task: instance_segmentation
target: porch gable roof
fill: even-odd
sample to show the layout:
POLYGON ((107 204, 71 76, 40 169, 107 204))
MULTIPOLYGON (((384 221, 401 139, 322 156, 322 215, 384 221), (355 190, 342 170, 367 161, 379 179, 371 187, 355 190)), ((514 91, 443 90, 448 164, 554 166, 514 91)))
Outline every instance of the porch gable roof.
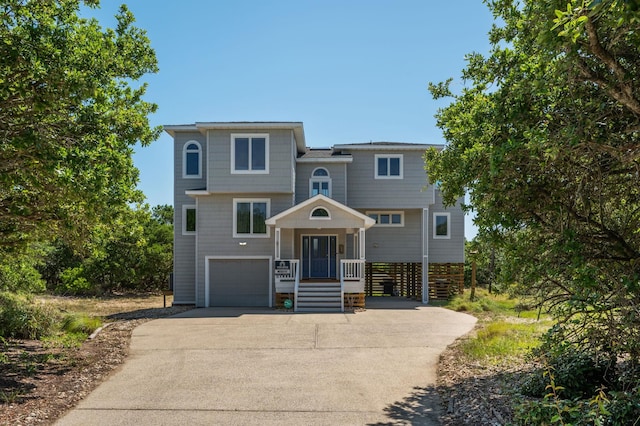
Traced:
POLYGON ((363 228, 367 229, 375 224, 375 220, 341 203, 321 194, 318 194, 278 214, 273 216, 264 222, 269 226, 274 226, 282 228, 363 228), (322 217, 312 218, 310 212, 319 207, 323 207, 329 212, 330 216, 329 218, 322 217))

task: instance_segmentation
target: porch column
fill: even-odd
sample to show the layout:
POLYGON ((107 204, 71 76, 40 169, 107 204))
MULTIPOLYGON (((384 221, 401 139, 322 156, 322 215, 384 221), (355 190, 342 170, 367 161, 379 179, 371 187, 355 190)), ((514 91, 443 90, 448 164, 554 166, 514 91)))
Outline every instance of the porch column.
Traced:
POLYGON ((275 228, 275 260, 280 260, 281 258, 281 228, 275 228))
POLYGON ((366 259, 365 254, 365 228, 359 228, 358 238, 359 246, 359 258, 362 260, 366 259))
POLYGON ((429 208, 423 208, 422 217, 422 301, 425 305, 429 303, 429 256, 428 258, 429 250, 429 208))

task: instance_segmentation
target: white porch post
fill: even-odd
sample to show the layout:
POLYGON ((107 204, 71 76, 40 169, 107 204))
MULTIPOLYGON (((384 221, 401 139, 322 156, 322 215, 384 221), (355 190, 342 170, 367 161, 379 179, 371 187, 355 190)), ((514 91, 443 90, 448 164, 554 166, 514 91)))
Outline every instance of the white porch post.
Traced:
POLYGON ((358 240, 359 244, 359 258, 362 260, 366 259, 365 258, 365 228, 360 228, 359 231, 359 236, 358 240))
POLYGON ((281 258, 281 229, 279 228, 275 228, 275 260, 280 260, 281 258))
POLYGON ((429 216, 429 208, 423 208, 422 219, 422 273, 422 301, 425 305, 429 303, 429 260, 428 256, 429 248, 429 236, 428 232, 429 216))

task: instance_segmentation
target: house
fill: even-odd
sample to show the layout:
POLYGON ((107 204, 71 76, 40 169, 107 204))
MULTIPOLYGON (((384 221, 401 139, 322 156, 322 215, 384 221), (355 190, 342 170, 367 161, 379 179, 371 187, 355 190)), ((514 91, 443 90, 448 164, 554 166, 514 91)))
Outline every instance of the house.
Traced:
POLYGON ((445 281, 450 272, 432 269, 446 265, 460 266, 464 261, 464 219, 460 206, 444 208, 437 188, 428 184, 422 156, 425 150, 436 145, 380 142, 372 143, 339 144, 327 149, 307 148, 302 122, 199 122, 194 124, 164 126, 174 141, 174 304, 194 304, 199 307, 220 306, 276 306, 290 300, 296 310, 344 310, 345 306, 363 306, 365 294, 371 294, 376 284, 386 294, 399 294, 419 298, 426 303, 429 297, 428 284, 445 281), (439 279, 431 280, 428 271, 437 271, 439 279), (381 275, 382 283, 373 283, 381 275))

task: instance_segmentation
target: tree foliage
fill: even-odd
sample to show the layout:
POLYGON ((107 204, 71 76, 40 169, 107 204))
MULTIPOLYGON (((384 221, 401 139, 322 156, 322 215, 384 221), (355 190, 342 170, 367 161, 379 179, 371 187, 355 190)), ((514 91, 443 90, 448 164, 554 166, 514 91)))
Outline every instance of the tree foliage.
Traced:
POLYGON ((168 286, 168 277, 173 267, 173 207, 166 205, 154 206, 141 205, 122 211, 109 227, 97 226, 89 235, 82 250, 76 250, 61 239, 53 243, 39 243, 30 245, 27 249, 0 257, 0 292, 23 293, 38 293, 47 290, 61 294, 98 295, 124 291, 131 292, 157 291, 168 286))
POLYGON ((449 144, 442 152, 430 151, 425 155, 430 179, 440 183, 446 201, 451 204, 467 190, 481 230, 499 234, 509 256, 501 270, 558 317, 559 323, 550 335, 550 341, 561 347, 605 353, 609 360, 626 359, 640 361, 640 19, 636 1, 608 0, 564 0, 528 1, 496 0, 487 2, 497 20, 489 35, 492 48, 489 55, 469 54, 463 76, 467 84, 459 94, 450 91, 449 81, 429 86, 434 97, 453 96, 452 103, 438 112, 437 119, 449 144))
POLYGON ((131 160, 132 146, 138 142, 146 145, 159 136, 159 129, 150 127, 147 115, 155 111, 156 106, 143 100, 147 85, 133 87, 133 83, 148 73, 157 72, 156 58, 144 31, 134 26, 134 17, 124 5, 119 10, 116 29, 102 29, 96 20, 79 18, 79 6, 98 7, 98 0, 3 0, 0 4, 0 251, 23 246, 27 241, 42 237, 47 239, 62 238, 70 242, 81 241, 97 223, 107 224, 128 203, 141 200, 141 195, 135 188, 139 176, 131 160))
POLYGON ((46 267, 42 269, 46 276, 48 289, 64 294, 101 294, 119 291, 151 291, 168 287, 168 277, 173 267, 173 227, 171 221, 173 214, 173 208, 167 205, 157 206, 152 209, 144 205, 129 211, 121 216, 108 231, 98 228, 93 234, 89 244, 91 248, 89 255, 82 256, 72 255, 69 246, 60 243, 49 255, 46 267))

